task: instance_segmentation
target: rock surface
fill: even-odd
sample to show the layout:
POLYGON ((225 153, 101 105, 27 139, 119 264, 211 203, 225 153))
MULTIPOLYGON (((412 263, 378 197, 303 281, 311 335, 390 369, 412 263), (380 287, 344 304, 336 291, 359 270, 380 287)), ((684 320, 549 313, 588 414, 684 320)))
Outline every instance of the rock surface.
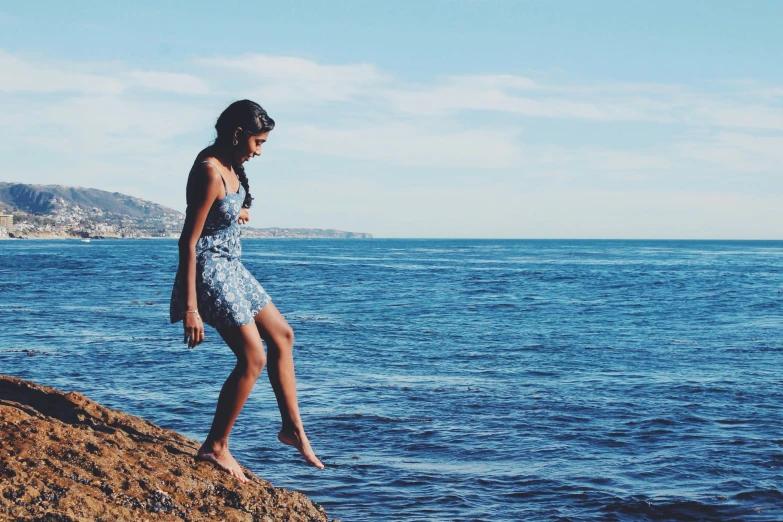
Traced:
POLYGON ((19 379, 0 375, 0 520, 31 520, 52 522, 99 521, 278 521, 328 521, 325 511, 302 494, 277 488, 244 469, 249 482, 244 484, 207 462, 196 462, 193 458, 199 446, 197 442, 138 417, 104 407, 76 392, 67 393, 19 379))

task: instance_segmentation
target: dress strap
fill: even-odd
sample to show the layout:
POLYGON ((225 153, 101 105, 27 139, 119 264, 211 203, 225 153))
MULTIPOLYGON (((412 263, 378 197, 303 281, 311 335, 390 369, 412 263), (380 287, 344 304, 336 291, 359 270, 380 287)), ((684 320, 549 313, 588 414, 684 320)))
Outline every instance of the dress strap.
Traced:
POLYGON ((225 194, 228 195, 227 185, 226 184, 225 179, 222 174, 221 169, 218 168, 215 164, 208 160, 204 160, 200 163, 208 163, 213 166, 212 167, 216 169, 220 175, 222 181, 224 186, 225 194))

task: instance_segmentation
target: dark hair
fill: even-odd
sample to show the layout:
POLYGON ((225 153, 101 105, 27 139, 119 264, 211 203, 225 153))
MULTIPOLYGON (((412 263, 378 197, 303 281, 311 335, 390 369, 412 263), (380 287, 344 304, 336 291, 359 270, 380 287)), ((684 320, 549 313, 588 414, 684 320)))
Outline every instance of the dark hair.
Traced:
MULTIPOLYGON (((226 145, 233 145, 234 138, 233 133, 237 127, 243 129, 241 133, 246 137, 259 134, 273 130, 275 125, 274 121, 261 106, 251 100, 240 100, 229 105, 220 115, 215 125, 217 133, 215 144, 226 145)), ((249 208, 253 199, 250 194, 248 179, 241 162, 233 164, 233 168, 246 192, 243 207, 249 208)))

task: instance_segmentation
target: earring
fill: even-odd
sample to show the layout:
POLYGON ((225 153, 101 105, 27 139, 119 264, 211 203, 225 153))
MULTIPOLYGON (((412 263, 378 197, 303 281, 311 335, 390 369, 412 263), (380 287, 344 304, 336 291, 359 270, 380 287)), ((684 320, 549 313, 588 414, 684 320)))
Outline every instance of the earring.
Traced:
POLYGON ((236 146, 238 145, 238 140, 236 139, 233 140, 233 145, 236 146))

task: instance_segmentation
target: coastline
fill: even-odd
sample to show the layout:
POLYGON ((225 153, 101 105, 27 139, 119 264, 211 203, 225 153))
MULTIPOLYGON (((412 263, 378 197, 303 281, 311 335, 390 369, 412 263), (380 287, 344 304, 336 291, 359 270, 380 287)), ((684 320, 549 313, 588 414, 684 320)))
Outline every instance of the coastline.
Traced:
POLYGON ((152 236, 146 237, 129 237, 125 238, 121 237, 94 237, 86 238, 71 236, 72 237, 54 236, 26 236, 24 237, 0 237, 0 240, 18 241, 37 240, 65 240, 82 241, 85 239, 92 241, 119 240, 135 240, 140 239, 144 240, 157 239, 164 240, 166 239, 177 240, 179 237, 156 237, 152 236))
MULTIPOLYGON (((92 241, 134 240, 177 240, 180 238, 171 236, 167 237, 154 236, 132 237, 95 237, 85 238, 73 236, 68 237, 58 236, 27 236, 23 237, 0 237, 0 241, 54 240, 64 240, 81 241, 85 239, 92 241)), ((267 239, 272 240, 295 239, 331 239, 354 240, 369 239, 358 237, 307 237, 293 236, 289 237, 283 236, 266 236, 260 237, 246 236, 241 239, 267 239)))

